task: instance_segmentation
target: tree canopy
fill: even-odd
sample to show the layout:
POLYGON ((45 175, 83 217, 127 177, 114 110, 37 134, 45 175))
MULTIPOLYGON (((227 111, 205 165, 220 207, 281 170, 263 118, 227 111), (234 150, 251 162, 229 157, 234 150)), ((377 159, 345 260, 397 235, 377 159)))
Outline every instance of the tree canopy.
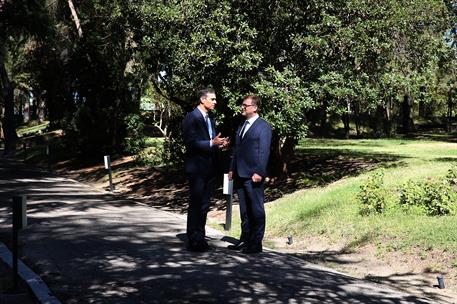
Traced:
POLYGON ((413 118, 414 112, 452 116, 455 92, 455 42, 456 6, 451 1, 439 0, 365 0, 331 1, 262 0, 256 1, 175 0, 85 1, 81 2, 33 0, 9 1, 0 1, 0 58, 3 71, 1 104, 4 109, 3 127, 6 142, 14 138, 14 89, 32 92, 34 97, 42 101, 53 126, 64 128, 69 145, 82 152, 97 151, 101 153, 122 150, 127 131, 126 118, 140 111, 140 100, 145 94, 174 109, 179 108, 178 117, 167 116, 170 127, 159 126, 171 137, 178 135, 171 131, 181 115, 196 105, 194 93, 199 88, 210 86, 216 89, 219 101, 217 117, 225 133, 236 129, 240 98, 253 92, 263 98, 262 114, 272 125, 274 130, 273 157, 277 172, 287 173, 287 164, 298 140, 311 132, 316 135, 327 134, 336 119, 341 119, 344 136, 349 137, 351 123, 355 123, 357 136, 370 129, 373 135, 390 135, 399 131, 408 132, 414 129, 413 118))

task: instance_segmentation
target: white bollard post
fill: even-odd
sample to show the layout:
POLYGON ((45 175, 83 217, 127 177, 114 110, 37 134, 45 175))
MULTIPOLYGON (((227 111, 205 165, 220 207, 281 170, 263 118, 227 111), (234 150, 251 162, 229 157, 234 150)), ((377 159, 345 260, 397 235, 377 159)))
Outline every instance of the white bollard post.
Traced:
POLYGON ((223 190, 223 194, 225 194, 227 199, 226 219, 225 222, 224 229, 228 232, 231 228, 232 214, 232 206, 233 186, 233 180, 229 180, 228 178, 228 174, 224 174, 223 190))

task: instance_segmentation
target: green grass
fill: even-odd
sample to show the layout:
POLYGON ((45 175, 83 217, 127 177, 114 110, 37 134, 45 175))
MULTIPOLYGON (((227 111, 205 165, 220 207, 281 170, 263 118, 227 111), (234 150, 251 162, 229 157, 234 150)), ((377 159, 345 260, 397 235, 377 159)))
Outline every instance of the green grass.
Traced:
MULTIPOLYGON (((395 208, 390 209, 386 214, 365 216, 360 215, 357 194, 362 183, 372 172, 367 170, 322 186, 301 190, 266 204, 267 220, 266 238, 284 238, 291 233, 295 239, 306 239, 307 237, 322 236, 333 242, 345 241, 349 249, 368 243, 377 244, 388 250, 407 250, 412 247, 418 246, 457 253, 457 216, 443 216, 439 217, 408 215, 395 208)), ((445 176, 451 165, 457 163, 457 144, 453 142, 442 140, 377 139, 369 140, 329 140, 309 139, 301 142, 298 150, 304 158, 311 155, 315 158, 330 152, 360 159, 365 155, 365 161, 378 157, 382 160, 375 168, 384 167, 385 172, 384 183, 392 196, 398 195, 398 187, 409 179, 418 180, 445 176)), ((239 221, 235 215, 234 227, 239 227, 239 221)), ((235 235, 240 232, 236 229, 235 235)))
POLYGON ((161 137, 146 137, 145 142, 146 147, 153 147, 162 146, 165 140, 165 138, 161 137))
POLYGON ((43 122, 43 123, 30 126, 22 126, 17 128, 17 133, 19 137, 22 137, 37 133, 37 132, 45 130, 48 126, 49 125, 49 121, 48 121, 43 122))

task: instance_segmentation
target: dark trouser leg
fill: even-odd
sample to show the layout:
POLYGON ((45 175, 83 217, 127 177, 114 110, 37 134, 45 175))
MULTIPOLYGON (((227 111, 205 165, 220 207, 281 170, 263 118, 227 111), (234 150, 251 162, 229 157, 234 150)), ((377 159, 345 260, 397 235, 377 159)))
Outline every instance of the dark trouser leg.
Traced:
POLYGON ((204 242, 205 234, 205 228, 207 215, 210 203, 210 199, 213 183, 213 179, 205 176, 193 174, 189 176, 190 200, 188 209, 187 220, 187 236, 189 240, 189 243, 196 242, 204 242))
POLYGON ((259 183, 254 183, 249 179, 244 182, 243 188, 245 192, 246 202, 246 208, 247 216, 249 220, 249 226, 250 236, 249 241, 250 245, 255 246, 261 246, 264 235, 265 229, 265 220, 264 197, 264 186, 263 182, 259 183))
POLYGON ((250 225, 249 220, 246 203, 249 198, 247 197, 246 192, 244 185, 246 179, 237 178, 236 183, 237 190, 239 202, 240 215, 241 223, 241 232, 240 241, 247 242, 249 241, 250 237, 250 225))

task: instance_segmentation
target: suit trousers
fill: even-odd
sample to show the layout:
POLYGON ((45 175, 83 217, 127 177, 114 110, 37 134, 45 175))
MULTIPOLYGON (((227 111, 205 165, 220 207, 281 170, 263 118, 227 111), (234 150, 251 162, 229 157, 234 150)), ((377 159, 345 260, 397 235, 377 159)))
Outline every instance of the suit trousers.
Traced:
POLYGON ((242 230, 240 240, 245 242, 252 246, 261 245, 264 236, 266 219, 265 221, 264 196, 264 182, 254 183, 251 178, 246 178, 236 177, 235 185, 236 185, 240 206, 241 230, 242 230))
POLYGON ((187 236, 190 243, 194 243, 205 242, 205 227, 210 204, 210 199, 214 186, 215 179, 213 176, 197 174, 189 174, 188 177, 189 181, 190 199, 187 215, 187 236))

